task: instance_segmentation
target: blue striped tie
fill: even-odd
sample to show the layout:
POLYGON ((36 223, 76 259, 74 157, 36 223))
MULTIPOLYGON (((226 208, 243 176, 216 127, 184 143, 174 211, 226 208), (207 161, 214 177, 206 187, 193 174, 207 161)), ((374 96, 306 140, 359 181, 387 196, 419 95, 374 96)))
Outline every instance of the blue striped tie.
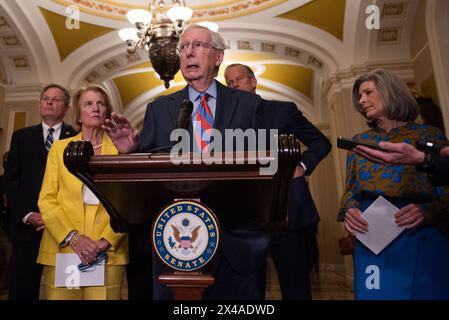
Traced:
POLYGON ((48 133, 45 144, 45 148, 47 152, 48 153, 54 141, 53 137, 53 133, 55 129, 53 128, 49 128, 48 131, 48 133))

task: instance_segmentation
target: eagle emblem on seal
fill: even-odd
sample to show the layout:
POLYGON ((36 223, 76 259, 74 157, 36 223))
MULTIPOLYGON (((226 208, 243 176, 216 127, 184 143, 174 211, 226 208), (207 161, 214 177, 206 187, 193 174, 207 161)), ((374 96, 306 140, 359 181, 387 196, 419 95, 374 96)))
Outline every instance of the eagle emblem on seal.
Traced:
POLYGON ((187 255, 190 254, 190 250, 195 250, 196 248, 194 245, 197 240, 198 236, 199 228, 200 230, 201 225, 189 228, 190 224, 189 219, 182 219, 182 226, 178 226, 171 224, 173 231, 173 235, 176 241, 176 242, 171 241, 170 245, 173 249, 176 246, 182 249, 183 254, 187 255))

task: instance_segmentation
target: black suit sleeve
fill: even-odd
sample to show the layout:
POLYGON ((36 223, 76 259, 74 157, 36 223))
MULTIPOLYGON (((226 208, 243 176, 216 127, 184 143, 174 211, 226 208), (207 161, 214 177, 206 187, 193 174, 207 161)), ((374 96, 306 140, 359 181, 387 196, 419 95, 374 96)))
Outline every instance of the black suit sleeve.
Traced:
POLYGON ((12 137, 10 149, 5 169, 5 190, 11 212, 11 218, 13 223, 19 222, 27 214, 32 211, 36 211, 36 208, 24 197, 20 195, 22 168, 22 162, 20 158, 20 132, 15 132, 12 137))
POLYGON ((429 173, 430 178, 432 182, 435 186, 438 186, 449 185, 449 158, 445 157, 436 156, 434 159, 434 163, 430 172, 429 173))
POLYGON ((155 118, 153 112, 153 107, 150 102, 147 106, 145 115, 144 119, 143 128, 140 137, 140 144, 139 148, 140 152, 144 152, 151 149, 155 148, 155 136, 156 132, 155 123, 155 118))
POLYGON ((301 160, 307 168, 305 175, 310 175, 321 160, 324 159, 331 149, 331 144, 326 136, 317 128, 299 111, 294 103, 284 104, 285 111, 282 112, 282 116, 280 129, 280 133, 294 134, 298 140, 308 147, 306 151, 302 153, 301 160))

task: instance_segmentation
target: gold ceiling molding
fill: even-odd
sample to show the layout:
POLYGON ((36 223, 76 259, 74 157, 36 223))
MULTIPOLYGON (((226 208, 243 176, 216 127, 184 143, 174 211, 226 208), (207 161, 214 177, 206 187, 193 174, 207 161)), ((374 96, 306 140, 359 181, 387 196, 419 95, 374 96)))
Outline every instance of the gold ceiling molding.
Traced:
MULTIPOLYGON (((257 75, 258 79, 265 79, 285 86, 302 94, 312 100, 313 74, 313 70, 307 67, 300 66, 296 64, 292 64, 287 61, 283 63, 278 63, 280 57, 265 53, 245 52, 226 52, 224 61, 219 70, 217 79, 224 83, 224 71, 227 65, 231 63, 240 62, 245 63, 253 67, 260 66, 264 67, 262 74, 257 75)), ((162 90, 157 96, 169 94, 180 89, 178 85, 185 82, 180 71, 176 74, 174 79, 175 85, 165 90, 161 81, 155 72, 147 71, 153 66, 147 61, 125 68, 132 73, 112 78, 120 96, 124 111, 132 100, 160 86, 162 90)), ((257 87, 262 90, 282 93, 279 89, 271 88, 260 85, 257 87)), ((95 75, 88 75, 95 79, 95 75)))
POLYGON ((2 16, 0 16, 0 29, 10 29, 10 27, 8 23, 4 17, 2 16))
POLYGON ((312 1, 302 6, 283 14, 279 15, 279 17, 309 24, 325 31, 331 34, 338 39, 343 41, 344 19, 346 0, 312 0, 312 1))
POLYGON ((401 35, 402 28, 400 27, 390 27, 388 28, 383 28, 379 30, 378 37, 378 44, 380 45, 399 44, 401 43, 401 39, 402 33, 401 35))
MULTIPOLYGON (((155 72, 144 72, 138 73, 130 74, 114 78, 113 80, 121 98, 123 109, 124 111, 127 106, 132 100, 149 91, 159 86, 163 86, 163 84, 155 72)), ((179 71, 175 76, 174 81, 176 82, 183 81, 182 75, 179 71)), ((169 92, 173 92, 178 90, 179 88, 175 90, 164 91, 161 95, 169 92)))
POLYGON ((388 3, 384 4, 382 12, 382 18, 404 18, 406 14, 407 8, 407 3, 403 2, 404 3, 388 3))
MULTIPOLYGON (((252 14, 272 7, 288 1, 286 0, 229 0, 227 1, 213 1, 205 4, 197 5, 189 5, 188 0, 186 4, 194 10, 192 22, 204 20, 215 20, 228 19, 240 16, 252 14)), ((56 3, 65 6, 69 6, 73 5, 78 7, 82 12, 110 19, 127 21, 126 14, 130 9, 148 9, 148 4, 131 4, 127 2, 103 0, 50 0, 56 3)))
POLYGON ((23 47, 20 42, 20 41, 16 35, 9 35, 11 36, 6 36, 2 37, 3 45, 5 48, 10 49, 17 48, 21 48, 23 47))
POLYGON ((16 56, 10 57, 12 63, 15 70, 30 70, 30 67, 27 56, 22 55, 20 56, 16 56))
POLYGON ((241 16, 252 14, 272 7, 280 4, 286 2, 286 0, 248 0, 244 1, 232 1, 228 4, 221 6, 217 6, 213 8, 206 8, 191 6, 194 11, 192 19, 193 22, 197 21, 206 20, 216 20, 229 19, 241 16))
POLYGON ((148 68, 152 68, 151 62, 149 61, 145 61, 147 62, 140 63, 136 65, 132 66, 126 69, 129 70, 137 69, 148 68))
POLYGON ((312 99, 312 92, 313 70, 311 69, 295 65, 279 64, 264 64, 266 70, 258 77, 265 79, 273 81, 284 85, 304 94, 308 98, 312 99))
POLYGON ((92 40, 116 30, 110 28, 102 27, 84 22, 80 22, 80 29, 66 29, 66 21, 67 17, 52 12, 41 8, 39 8, 48 25, 58 49, 61 61, 65 60, 65 58, 78 48, 92 40))

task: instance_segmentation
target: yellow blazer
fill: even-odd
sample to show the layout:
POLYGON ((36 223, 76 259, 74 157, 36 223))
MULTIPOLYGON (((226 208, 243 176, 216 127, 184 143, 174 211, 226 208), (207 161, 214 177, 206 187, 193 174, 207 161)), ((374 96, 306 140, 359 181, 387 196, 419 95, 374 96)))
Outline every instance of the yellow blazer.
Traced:
MULTIPOLYGON (((70 173, 65 166, 63 160, 64 150, 70 141, 81 140, 81 133, 71 138, 56 141, 52 146, 49 152, 43 182, 39 196, 38 205, 45 225, 37 262, 44 265, 55 266, 56 253, 73 253, 72 249, 66 246, 61 249, 60 245, 69 233, 74 229, 85 235, 85 230, 84 204, 82 193, 82 182, 70 173)), ((87 234, 91 239, 96 240, 103 238, 112 244, 108 251, 107 265, 123 265, 128 263, 128 244, 127 233, 115 233, 110 226, 110 217, 101 203, 97 208, 95 217, 91 222, 95 224, 88 229, 94 234, 87 234)), ((104 133, 103 138, 102 154, 118 154, 117 150, 108 135, 104 133)))

